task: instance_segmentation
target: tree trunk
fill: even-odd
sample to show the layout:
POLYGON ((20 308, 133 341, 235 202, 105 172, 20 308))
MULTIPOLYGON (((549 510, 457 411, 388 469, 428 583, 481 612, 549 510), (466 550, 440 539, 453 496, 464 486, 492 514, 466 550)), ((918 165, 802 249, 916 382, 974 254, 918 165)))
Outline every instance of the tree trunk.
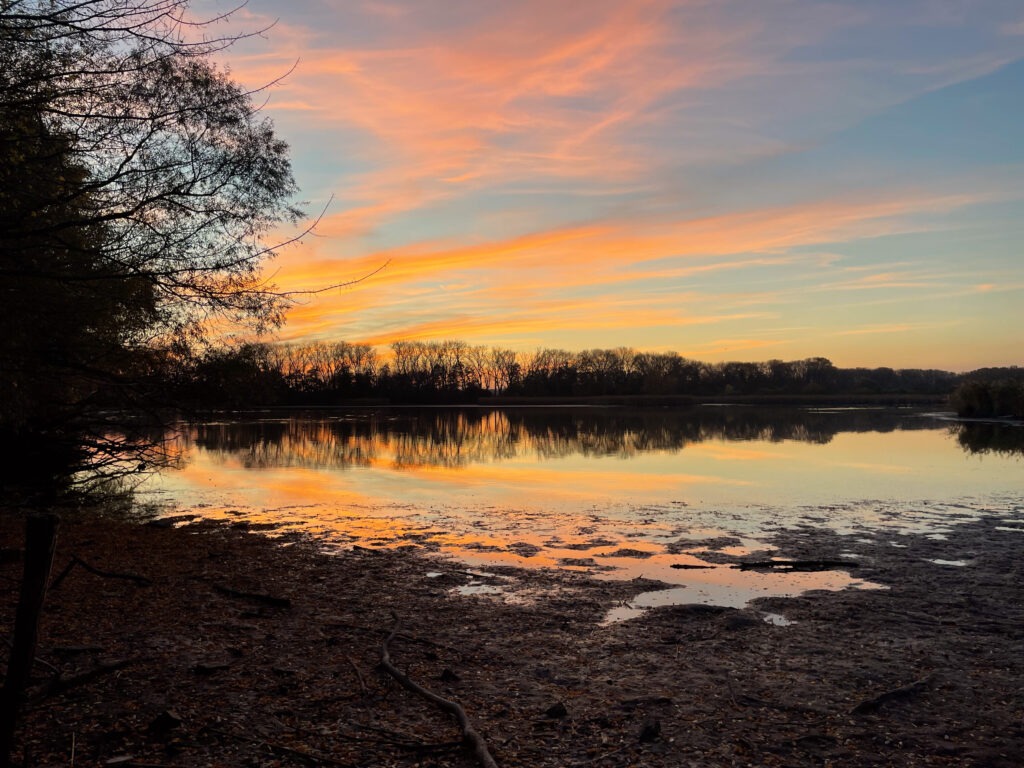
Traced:
POLYGON ((45 596, 55 549, 59 519, 55 514, 31 515, 26 518, 24 565, 12 645, 3 687, 0 693, 0 765, 10 767, 16 721, 34 661, 39 629, 39 620, 45 596))

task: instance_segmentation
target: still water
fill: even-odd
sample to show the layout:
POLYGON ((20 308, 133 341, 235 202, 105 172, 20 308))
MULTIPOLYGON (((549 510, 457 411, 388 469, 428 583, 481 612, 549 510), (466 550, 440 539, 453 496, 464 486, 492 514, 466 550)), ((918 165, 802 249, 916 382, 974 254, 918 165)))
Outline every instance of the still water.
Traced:
MULTIPOLYGON (((172 443, 178 467, 154 479, 145 490, 150 500, 167 508, 264 527, 276 534, 301 533, 317 537, 329 547, 414 547, 445 554, 476 568, 510 565, 577 570, 608 578, 650 577, 679 585, 687 601, 739 605, 764 594, 793 594, 809 588, 838 589, 859 584, 847 571, 764 576, 725 568, 691 569, 678 566, 707 564, 706 552, 734 555, 765 549, 765 540, 780 529, 810 523, 846 533, 868 530, 953 535, 957 523, 985 514, 1024 518, 1024 456, 1017 446, 1024 427, 958 424, 943 415, 891 409, 777 409, 733 408, 659 409, 533 408, 509 409, 400 408, 234 414, 219 420, 181 425, 172 443)), ((683 600, 653 593, 645 600, 683 600)))

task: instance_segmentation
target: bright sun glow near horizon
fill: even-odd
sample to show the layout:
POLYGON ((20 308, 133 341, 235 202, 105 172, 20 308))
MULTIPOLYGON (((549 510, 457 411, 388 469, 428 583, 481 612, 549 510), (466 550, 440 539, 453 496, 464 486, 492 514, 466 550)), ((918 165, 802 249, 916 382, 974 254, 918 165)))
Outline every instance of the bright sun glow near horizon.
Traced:
MULTIPOLYGON (((291 311, 278 337, 290 341, 343 340, 384 345, 396 340, 450 338, 523 350, 630 346, 710 361, 824 356, 841 366, 935 367, 953 370, 1021 363, 1024 278, 1024 4, 994 0, 953 4, 928 0, 788 0, 781 2, 618 0, 539 2, 532 0, 252 0, 228 22, 242 31, 276 23, 265 35, 245 40, 225 54, 235 78, 252 87, 296 69, 266 91, 266 111, 292 149, 295 173, 311 214, 328 207, 315 233, 271 261, 268 271, 282 290, 316 289, 373 274, 358 284, 309 297, 291 311)), ((205 0, 192 6, 197 16, 212 15, 229 3, 205 0)))

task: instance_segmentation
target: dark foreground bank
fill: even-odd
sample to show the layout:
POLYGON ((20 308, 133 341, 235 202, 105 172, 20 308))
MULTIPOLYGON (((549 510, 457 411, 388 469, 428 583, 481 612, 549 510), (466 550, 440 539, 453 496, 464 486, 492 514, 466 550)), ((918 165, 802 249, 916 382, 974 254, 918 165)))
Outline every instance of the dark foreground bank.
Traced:
MULTIPOLYGON (((472 766, 480 763, 460 742, 456 720, 423 697, 405 690, 380 668, 382 642, 401 620, 389 647, 392 663, 416 682, 461 705, 500 766, 706 766, 883 765, 1018 766, 1024 751, 1024 579, 1020 557, 1024 523, 993 519, 961 524, 947 540, 866 533, 846 538, 812 528, 785 535, 781 555, 828 560, 852 552, 861 577, 889 585, 888 590, 812 594, 758 606, 796 622, 789 626, 768 625, 759 611, 680 606, 607 627, 599 626, 608 607, 652 585, 638 582, 599 582, 564 573, 519 573, 538 595, 529 605, 507 605, 488 597, 452 595, 451 589, 469 580, 460 565, 405 553, 358 550, 327 557, 304 541, 273 542, 251 532, 207 525, 177 527, 137 526, 95 519, 64 523, 53 575, 78 558, 48 599, 31 698, 19 732, 17 757, 25 766, 472 766), (933 561, 970 561, 965 567, 933 561)), ((10 633, 20 563, 7 557, 1 566, 4 631, 10 633)), ((18 526, 10 518, 2 524, 3 547, 18 547, 18 526)))

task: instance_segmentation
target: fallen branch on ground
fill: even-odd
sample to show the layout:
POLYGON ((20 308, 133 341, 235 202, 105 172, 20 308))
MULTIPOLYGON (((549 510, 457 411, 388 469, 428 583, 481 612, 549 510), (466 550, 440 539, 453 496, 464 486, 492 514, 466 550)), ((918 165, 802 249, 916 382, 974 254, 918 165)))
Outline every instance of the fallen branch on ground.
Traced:
POLYGON ((670 565, 670 568, 677 569, 695 570, 696 569, 712 569, 717 566, 711 565, 702 565, 683 563, 675 563, 670 565))
POLYGON ((353 669, 358 680, 359 685, 363 695, 366 696, 369 694, 363 675, 354 661, 350 656, 346 656, 345 658, 353 669))
POLYGON ((449 752, 463 749, 463 741, 436 743, 419 742, 412 737, 387 729, 354 722, 350 725, 360 730, 364 730, 381 735, 375 738, 355 736, 342 730, 337 731, 339 736, 349 741, 393 746, 403 750, 425 754, 449 752))
POLYGON ((333 765, 345 768, 354 768, 353 764, 340 761, 327 755, 274 742, 269 741, 261 736, 253 736, 222 729, 211 726, 205 726, 202 730, 212 733, 225 736, 261 746, 278 755, 295 757, 308 763, 333 765))
POLYGON ((72 570, 77 565, 81 567, 88 572, 94 575, 104 578, 118 579, 131 581, 141 586, 149 586, 153 583, 150 579, 136 574, 119 572, 105 571, 94 567, 90 565, 76 555, 72 555, 71 561, 59 575, 55 578, 50 587, 52 589, 57 589, 72 570))
POLYGON ((923 691, 933 680, 934 675, 930 675, 913 683, 890 690, 862 702, 851 710, 849 714, 867 714, 875 711, 884 704, 894 700, 911 697, 923 691))
POLYGON ((62 675, 56 676, 47 682, 31 699, 35 703, 45 699, 65 692, 76 687, 87 684, 107 673, 117 671, 133 663, 137 659, 123 659, 110 662, 101 662, 94 667, 79 674, 67 676, 62 675))
POLYGON ((771 560, 767 561, 743 562, 731 566, 740 570, 768 570, 788 572, 811 572, 827 570, 858 567, 858 563, 847 560, 771 560))
POLYGON ((425 698, 456 717, 465 743, 472 748, 474 755, 484 768, 499 768, 490 753, 483 738, 472 726, 462 706, 456 702, 444 698, 414 682, 392 664, 388 648, 390 642, 397 634, 399 622, 396 616, 394 628, 382 644, 380 666, 404 688, 425 698))
MULTIPOLYGON (((59 668, 39 657, 37 653, 33 659, 33 663, 43 667, 55 674, 59 674, 59 668)), ((14 646, 14 642, 12 638, 6 637, 3 639, 8 647, 13 650, 14 646)))
POLYGON ((232 597, 251 600, 278 607, 291 607, 291 599, 285 598, 265 594, 238 590, 220 585, 214 584, 213 587, 216 591, 224 595, 232 597))

